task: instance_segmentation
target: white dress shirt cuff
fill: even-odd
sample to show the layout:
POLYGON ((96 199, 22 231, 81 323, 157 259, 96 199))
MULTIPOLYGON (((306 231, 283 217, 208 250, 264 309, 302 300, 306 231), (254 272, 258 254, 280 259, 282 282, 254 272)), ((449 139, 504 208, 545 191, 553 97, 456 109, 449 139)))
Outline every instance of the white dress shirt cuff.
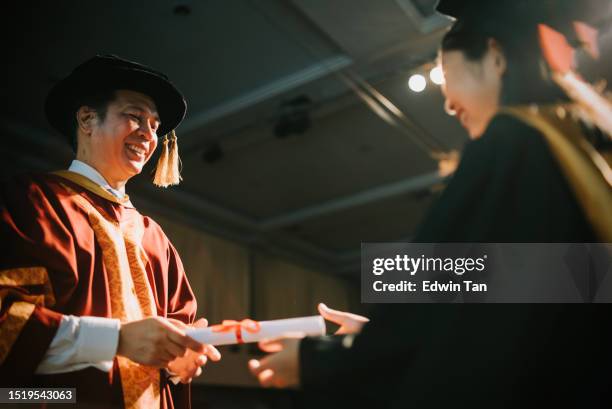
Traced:
POLYGON ((80 317, 79 334, 77 338, 77 361, 84 362, 90 362, 111 361, 116 354, 119 340, 120 320, 111 318, 94 317, 85 316, 80 317))

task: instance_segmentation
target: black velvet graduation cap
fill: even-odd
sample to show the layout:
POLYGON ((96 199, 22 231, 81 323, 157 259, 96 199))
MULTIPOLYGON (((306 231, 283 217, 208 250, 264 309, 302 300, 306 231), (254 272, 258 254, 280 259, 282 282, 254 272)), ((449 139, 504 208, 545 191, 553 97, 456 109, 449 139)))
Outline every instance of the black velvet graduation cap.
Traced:
POLYGON ((460 20, 482 21, 488 19, 494 22, 511 22, 519 27, 523 25, 530 25, 536 22, 548 24, 567 34, 572 31, 570 27, 572 21, 583 21, 597 26, 603 23, 610 17, 611 7, 611 0, 494 0, 439 0, 436 6, 436 11, 440 14, 460 20))
POLYGON ((76 67, 67 77, 55 84, 48 94, 45 103, 45 113, 50 124, 71 141, 74 133, 75 113, 78 108, 79 101, 84 97, 111 90, 125 89, 140 92, 152 98, 156 105, 161 122, 158 132, 160 136, 169 133, 177 127, 184 117, 186 110, 186 103, 182 94, 169 80, 166 75, 147 66, 112 55, 97 55, 76 67))
POLYGON ((463 0, 439 0, 435 8, 437 12, 443 15, 453 18, 458 19, 464 15, 466 7, 474 2, 463 0))

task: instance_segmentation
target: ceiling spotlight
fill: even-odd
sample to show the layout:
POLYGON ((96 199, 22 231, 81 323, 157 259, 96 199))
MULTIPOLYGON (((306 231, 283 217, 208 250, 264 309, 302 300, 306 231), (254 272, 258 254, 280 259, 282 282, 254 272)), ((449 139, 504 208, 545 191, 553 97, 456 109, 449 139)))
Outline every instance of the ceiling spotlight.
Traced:
POLYGON ((409 78, 408 85, 411 90, 415 92, 419 92, 423 91, 426 87, 426 80, 424 76, 420 74, 414 74, 409 78))
POLYGON ((437 65, 439 66, 436 66, 430 70, 429 76, 432 82, 438 85, 442 85, 444 82, 444 77, 443 72, 441 66, 437 65))

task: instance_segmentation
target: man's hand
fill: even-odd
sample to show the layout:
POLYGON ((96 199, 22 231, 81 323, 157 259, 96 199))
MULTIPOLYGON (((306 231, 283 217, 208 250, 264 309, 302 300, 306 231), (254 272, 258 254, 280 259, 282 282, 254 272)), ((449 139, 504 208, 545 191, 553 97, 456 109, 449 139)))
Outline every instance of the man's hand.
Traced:
POLYGON ((368 318, 355 314, 335 310, 328 307, 321 302, 318 306, 318 310, 321 316, 327 320, 339 325, 341 326, 336 332, 336 334, 356 334, 360 332, 365 323, 369 322, 368 318))
POLYGON ((144 319, 126 323, 121 325, 117 354, 126 357, 135 362, 145 365, 161 368, 166 367, 170 361, 185 355, 188 349, 204 353, 206 346, 185 335, 184 330, 178 328, 168 320, 160 317, 151 317, 144 319))
POLYGON ((296 338, 287 338, 262 341, 259 344, 261 350, 273 353, 260 360, 251 359, 248 364, 251 373, 258 378, 260 384, 265 387, 286 388, 295 388, 300 386, 299 355, 299 347, 300 339, 304 336, 295 334, 296 338))
MULTIPOLYGON (((186 352, 184 356, 175 358, 175 359, 168 363, 167 369, 175 375, 180 377, 182 383, 190 383, 194 377, 198 376, 203 372, 201 367, 207 363, 208 358, 215 362, 221 360, 221 355, 217 349, 211 345, 205 345, 204 351, 196 351, 189 349, 186 352)), ((179 321, 172 319, 169 320, 178 327, 184 330, 191 328, 205 328, 208 324, 206 319, 202 318, 197 321, 191 326, 179 321)))

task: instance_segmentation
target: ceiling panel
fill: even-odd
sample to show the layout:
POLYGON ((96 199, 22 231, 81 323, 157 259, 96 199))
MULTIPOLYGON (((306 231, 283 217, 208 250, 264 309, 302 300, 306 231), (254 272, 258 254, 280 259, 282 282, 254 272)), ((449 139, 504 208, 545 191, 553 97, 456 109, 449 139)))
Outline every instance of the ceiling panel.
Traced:
POLYGON ((286 229, 298 237, 321 247, 338 252, 358 251, 362 242, 407 241, 413 236, 418 225, 435 197, 428 189, 402 195, 340 212, 332 214, 289 227, 286 229))
POLYGON ((344 110, 326 117, 313 119, 312 128, 303 134, 283 139, 274 138, 271 127, 247 131, 264 134, 253 143, 242 149, 227 152, 220 160, 211 164, 204 162, 198 154, 184 158, 184 166, 193 177, 185 180, 185 189, 259 219, 269 217, 361 191, 400 179, 426 173, 436 169, 436 163, 423 154, 406 135, 396 131, 377 117, 363 104, 357 102, 344 110))

